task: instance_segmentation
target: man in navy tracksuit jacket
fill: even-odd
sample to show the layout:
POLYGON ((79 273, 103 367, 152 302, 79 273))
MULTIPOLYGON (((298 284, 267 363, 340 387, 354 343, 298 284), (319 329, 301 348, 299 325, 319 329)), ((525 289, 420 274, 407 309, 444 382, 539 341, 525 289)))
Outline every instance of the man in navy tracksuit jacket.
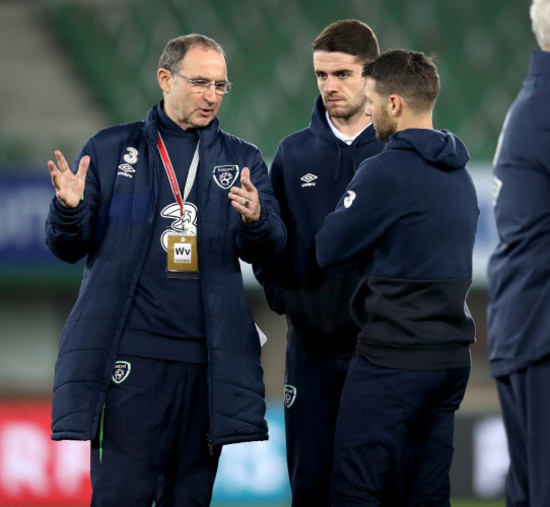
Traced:
POLYGON ((354 353, 358 328, 351 318, 349 302, 360 277, 359 270, 327 274, 320 269, 316 261, 314 238, 325 218, 334 208, 362 160, 380 152, 384 144, 375 138, 374 130, 364 113, 365 93, 362 66, 379 55, 377 39, 369 26, 356 20, 342 20, 334 23, 325 28, 313 43, 313 63, 320 93, 315 102, 309 127, 282 139, 270 171, 274 192, 281 206, 281 214, 288 232, 287 248, 275 262, 256 270, 271 308, 287 318, 287 342, 285 380, 285 419, 287 462, 292 494, 292 507, 330 507, 330 477, 332 466, 334 430, 341 392, 350 360, 354 353))
POLYGON ((89 140, 82 151, 77 173, 73 175, 61 153, 56 151, 57 163, 48 162, 56 192, 46 224, 47 244, 58 257, 71 263, 88 256, 79 296, 62 334, 54 381, 52 439, 92 440, 91 474, 93 490, 92 505, 103 506, 208 506, 222 444, 268 439, 259 336, 248 307, 238 258, 252 263, 283 248, 286 235, 271 188, 266 166, 257 148, 220 130, 216 116, 224 94, 230 89, 223 50, 210 38, 194 34, 170 40, 161 56, 157 77, 165 99, 150 111, 145 121, 105 129, 89 140))
POLYGON ((550 462, 550 313, 550 77, 550 19, 547 14, 550 1, 534 1, 531 10, 533 28, 542 51, 532 51, 528 76, 505 121, 495 158, 494 173, 495 192, 494 207, 499 242, 488 264, 489 299, 488 314, 488 334, 490 369, 496 380, 508 442, 510 466, 506 484, 507 506, 522 506, 541 507, 550 504, 550 487, 548 473, 550 462))
POLYGON ((363 162, 334 212, 328 216, 316 239, 319 264, 328 269, 360 267, 364 275, 352 300, 352 310, 359 327, 357 354, 352 361, 343 391, 335 437, 335 453, 332 485, 333 505, 337 507, 352 505, 448 506, 450 493, 448 473, 451 465, 454 415, 464 395, 470 368, 470 345, 474 340, 474 324, 465 302, 472 276, 472 255, 479 211, 474 185, 465 165, 469 159, 466 147, 450 132, 433 130, 431 114, 439 89, 439 81, 435 65, 421 53, 397 50, 385 53, 372 63, 365 65, 367 103, 366 114, 371 117, 379 139, 388 141, 382 153, 363 162))

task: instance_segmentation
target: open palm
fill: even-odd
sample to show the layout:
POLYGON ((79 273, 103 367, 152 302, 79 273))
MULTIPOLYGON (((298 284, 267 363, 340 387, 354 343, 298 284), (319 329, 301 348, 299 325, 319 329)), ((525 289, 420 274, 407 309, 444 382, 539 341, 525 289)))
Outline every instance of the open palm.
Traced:
POLYGON ((80 161, 78 170, 76 174, 72 173, 63 154, 59 150, 55 150, 55 154, 57 161, 57 165, 51 160, 47 161, 50 172, 52 183, 56 190, 56 196, 62 205, 69 208, 73 208, 77 206, 83 196, 85 184, 85 180, 90 161, 90 156, 84 156, 80 161))

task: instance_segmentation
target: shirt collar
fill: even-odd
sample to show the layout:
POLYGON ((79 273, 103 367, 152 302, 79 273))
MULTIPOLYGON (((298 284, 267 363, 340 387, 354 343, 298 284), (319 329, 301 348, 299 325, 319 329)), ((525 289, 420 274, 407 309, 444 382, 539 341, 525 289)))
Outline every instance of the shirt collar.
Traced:
POLYGON ((344 142, 348 145, 351 145, 356 138, 368 127, 368 125, 365 127, 355 135, 351 137, 346 136, 339 131, 333 124, 327 111, 325 111, 326 118, 329 126, 336 137, 344 142))

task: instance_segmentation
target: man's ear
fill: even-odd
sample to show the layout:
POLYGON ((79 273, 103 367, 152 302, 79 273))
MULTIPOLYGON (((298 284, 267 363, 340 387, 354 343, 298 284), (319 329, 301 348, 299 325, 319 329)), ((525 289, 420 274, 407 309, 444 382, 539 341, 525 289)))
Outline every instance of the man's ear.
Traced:
POLYGON ((404 105, 403 98, 399 95, 393 94, 388 97, 388 106, 389 112, 392 117, 397 118, 402 114, 404 105))
POLYGON ((167 69, 163 68, 159 68, 157 72, 157 80, 160 87, 163 92, 167 93, 171 90, 173 77, 171 72, 167 69))

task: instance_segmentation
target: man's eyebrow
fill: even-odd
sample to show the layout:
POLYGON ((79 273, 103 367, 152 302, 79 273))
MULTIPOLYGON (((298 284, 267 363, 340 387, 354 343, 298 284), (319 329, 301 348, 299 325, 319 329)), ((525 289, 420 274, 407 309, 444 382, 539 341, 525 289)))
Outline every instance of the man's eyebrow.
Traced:
POLYGON ((351 69, 343 68, 340 69, 337 69, 330 72, 327 71, 322 69, 314 69, 314 71, 317 75, 319 73, 330 74, 351 73, 355 72, 351 69))
POLYGON ((221 82, 227 82, 227 79, 223 78, 219 79, 215 79, 211 80, 211 79, 205 76, 199 75, 200 76, 193 77, 189 77, 189 79, 196 80, 202 80, 210 82, 216 82, 214 83, 221 82))

